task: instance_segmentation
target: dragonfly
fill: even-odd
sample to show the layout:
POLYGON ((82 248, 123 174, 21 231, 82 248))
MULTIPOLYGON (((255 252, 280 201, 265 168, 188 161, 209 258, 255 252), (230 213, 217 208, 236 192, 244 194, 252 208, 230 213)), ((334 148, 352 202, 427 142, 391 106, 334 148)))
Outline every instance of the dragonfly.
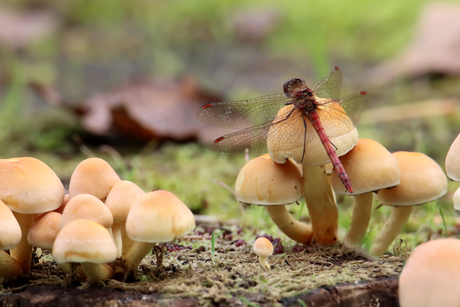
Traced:
POLYGON ((286 81, 283 86, 284 93, 267 95, 247 100, 210 103, 202 106, 197 112, 197 118, 201 121, 214 126, 240 130, 217 138, 210 147, 212 152, 225 153, 259 152, 267 151, 267 138, 281 131, 287 137, 277 138, 281 144, 275 147, 284 150, 304 147, 300 164, 306 155, 305 146, 317 135, 330 159, 336 172, 345 188, 351 193, 353 192, 352 185, 348 176, 336 153, 336 147, 329 139, 351 132, 354 128, 365 108, 365 98, 366 92, 362 91, 340 98, 342 75, 340 68, 335 66, 327 76, 308 87, 303 78, 293 78, 286 81))

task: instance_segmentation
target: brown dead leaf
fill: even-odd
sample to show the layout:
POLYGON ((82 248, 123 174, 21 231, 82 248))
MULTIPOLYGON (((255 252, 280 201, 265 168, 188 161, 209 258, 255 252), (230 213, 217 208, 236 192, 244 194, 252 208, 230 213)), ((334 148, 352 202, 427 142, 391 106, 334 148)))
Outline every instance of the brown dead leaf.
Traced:
POLYGON ((418 28, 412 40, 401 54, 376 68, 371 73, 371 79, 376 80, 376 84, 383 84, 391 81, 398 77, 403 76, 415 77, 426 74, 431 73, 446 75, 460 75, 460 4, 456 3, 431 3, 426 6, 420 18, 418 28))
POLYGON ((99 135, 106 135, 120 134, 143 141, 169 139, 180 141, 185 141, 197 139, 205 143, 209 143, 223 133, 223 129, 213 127, 200 122, 195 117, 196 111, 203 105, 210 102, 222 101, 222 97, 213 95, 206 92, 191 78, 184 78, 178 81, 171 81, 163 82, 148 80, 129 84, 113 92, 98 94, 88 99, 84 105, 82 123, 89 132, 99 135))
POLYGON ((58 25, 57 18, 47 11, 15 12, 3 6, 0 6, 0 44, 7 47, 15 50, 24 48, 36 41, 50 34, 56 30, 58 25))

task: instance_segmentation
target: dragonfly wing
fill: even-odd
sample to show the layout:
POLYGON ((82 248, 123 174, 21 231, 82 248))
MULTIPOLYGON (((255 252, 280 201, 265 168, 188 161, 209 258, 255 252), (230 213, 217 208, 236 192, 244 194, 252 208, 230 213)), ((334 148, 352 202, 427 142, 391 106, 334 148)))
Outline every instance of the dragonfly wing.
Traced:
POLYGON ((315 96, 322 98, 327 98, 334 99, 338 100, 340 98, 340 94, 342 82, 342 72, 339 67, 335 66, 332 70, 328 75, 319 81, 314 84, 311 88, 315 96))
POLYGON ((263 124, 271 121, 275 118, 278 111, 284 106, 292 100, 283 94, 273 94, 252 99, 239 101, 211 103, 203 106, 198 110, 196 115, 199 120, 208 124, 220 127, 234 129, 243 129, 263 124))
POLYGON ((362 92, 357 92, 342 98, 339 101, 340 106, 344 109, 348 116, 355 125, 358 122, 361 116, 365 109, 367 101, 366 98, 366 92, 360 91, 362 92))
POLYGON ((347 133, 353 130, 361 115, 364 110, 365 102, 365 92, 358 92, 337 100, 328 99, 328 101, 320 104, 318 111, 321 123, 326 133, 330 137, 336 137, 347 133))

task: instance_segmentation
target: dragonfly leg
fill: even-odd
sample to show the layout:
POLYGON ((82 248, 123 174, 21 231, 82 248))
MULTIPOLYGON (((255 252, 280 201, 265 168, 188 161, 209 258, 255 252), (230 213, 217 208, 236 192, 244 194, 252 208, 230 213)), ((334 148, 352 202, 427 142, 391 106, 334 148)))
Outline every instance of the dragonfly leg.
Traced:
POLYGON ((304 140, 303 144, 304 144, 303 148, 302 157, 300 163, 302 163, 305 156, 305 148, 306 140, 307 128, 307 124, 304 117, 302 117, 304 128, 304 140))

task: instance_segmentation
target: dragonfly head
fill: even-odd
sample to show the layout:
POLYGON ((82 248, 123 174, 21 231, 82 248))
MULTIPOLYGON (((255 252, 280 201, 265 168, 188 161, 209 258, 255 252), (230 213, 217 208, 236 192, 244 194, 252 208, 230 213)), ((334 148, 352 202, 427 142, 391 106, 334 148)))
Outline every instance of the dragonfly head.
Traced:
POLYGON ((286 81, 283 86, 283 89, 286 96, 290 97, 297 92, 306 88, 306 84, 304 80, 301 78, 293 78, 286 81))

